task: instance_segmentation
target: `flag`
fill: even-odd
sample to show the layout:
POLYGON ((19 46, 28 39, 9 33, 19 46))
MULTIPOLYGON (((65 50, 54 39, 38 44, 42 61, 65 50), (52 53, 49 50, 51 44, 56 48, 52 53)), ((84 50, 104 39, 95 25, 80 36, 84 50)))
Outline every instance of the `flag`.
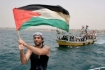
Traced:
POLYGON ((21 30, 29 27, 32 26, 47 25, 59 28, 60 29, 67 31, 69 31, 69 22, 70 16, 68 11, 62 7, 58 5, 56 6, 48 5, 36 4, 32 4, 30 5, 24 6, 16 8, 13 8, 13 12, 16 26, 16 30, 21 30))

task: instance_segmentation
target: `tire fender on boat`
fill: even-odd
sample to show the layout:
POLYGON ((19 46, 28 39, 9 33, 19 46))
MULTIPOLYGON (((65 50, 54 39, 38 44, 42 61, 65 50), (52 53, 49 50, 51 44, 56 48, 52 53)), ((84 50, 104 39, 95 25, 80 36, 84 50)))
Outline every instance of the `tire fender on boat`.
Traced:
POLYGON ((90 42, 87 43, 90 44, 90 42))
POLYGON ((85 46, 85 43, 83 43, 83 46, 85 46))

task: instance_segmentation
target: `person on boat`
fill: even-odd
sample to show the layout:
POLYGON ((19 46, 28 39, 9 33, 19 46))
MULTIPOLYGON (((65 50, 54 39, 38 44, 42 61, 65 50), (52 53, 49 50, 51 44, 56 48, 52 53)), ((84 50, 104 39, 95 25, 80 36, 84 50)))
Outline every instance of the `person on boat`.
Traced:
POLYGON ((35 34, 34 32, 33 38, 35 45, 36 46, 32 46, 28 44, 21 39, 18 40, 20 53, 20 59, 22 64, 26 64, 30 58, 31 63, 31 67, 30 70, 46 70, 47 68, 47 64, 49 59, 50 51, 50 47, 45 45, 43 45, 44 41, 44 38, 42 33, 38 32, 36 32, 35 34), (24 52, 24 47, 28 48, 27 49, 26 55, 24 52))
POLYGON ((62 40, 65 40, 65 35, 63 35, 62 38, 62 40))
POLYGON ((85 32, 87 35, 88 27, 88 26, 86 24, 85 32))
POLYGON ((63 35, 62 40, 68 40, 68 39, 67 35, 63 35))
POLYGON ((80 38, 77 34, 76 37, 76 41, 80 41, 80 38))
POLYGON ((70 34, 70 41, 72 41, 72 36, 70 34))
POLYGON ((71 41, 74 41, 74 35, 71 36, 71 41))
POLYGON ((80 37, 81 35, 81 41, 84 41, 85 36, 84 33, 81 33, 80 37))

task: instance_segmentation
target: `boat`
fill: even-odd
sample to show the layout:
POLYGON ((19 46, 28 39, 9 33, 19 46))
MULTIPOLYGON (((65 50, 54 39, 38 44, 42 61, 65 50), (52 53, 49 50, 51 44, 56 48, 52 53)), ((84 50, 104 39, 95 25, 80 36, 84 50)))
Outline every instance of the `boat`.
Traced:
MULTIPOLYGON (((74 46, 77 47, 77 46, 86 46, 86 45, 94 44, 98 40, 98 36, 97 37, 95 31, 92 31, 92 34, 88 32, 87 34, 87 31, 86 31, 85 30, 83 31, 83 27, 82 27, 82 30, 80 34, 84 34, 84 35, 82 35, 80 37, 78 36, 76 37, 75 35, 74 37, 73 40, 70 40, 71 39, 70 36, 73 36, 73 35, 71 35, 71 33, 65 34, 65 35, 60 35, 59 37, 58 36, 56 40, 59 46, 74 46), (66 36, 66 39, 62 39, 63 36, 66 36), (82 38, 84 38, 84 40, 81 40, 82 38), (86 37, 88 37, 87 39, 86 37), (67 38, 69 38, 67 39, 67 38), (76 38, 74 39, 74 38, 76 38), (75 40, 76 39, 76 40, 75 40)), ((87 24, 86 27, 87 27, 87 24)))
POLYGON ((61 40, 58 39, 56 40, 60 47, 61 46, 74 46, 75 47, 80 46, 84 46, 92 44, 95 44, 93 43, 97 41, 97 39, 92 39, 84 41, 77 41, 79 42, 75 41, 71 41, 61 40))

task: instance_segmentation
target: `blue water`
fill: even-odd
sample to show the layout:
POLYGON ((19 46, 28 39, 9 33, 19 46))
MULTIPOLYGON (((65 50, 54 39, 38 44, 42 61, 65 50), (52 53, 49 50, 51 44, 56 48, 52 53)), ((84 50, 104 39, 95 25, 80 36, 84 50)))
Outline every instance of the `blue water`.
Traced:
MULTIPOLYGON (((80 47, 59 47, 56 41, 56 36, 57 36, 56 32, 52 31, 42 31, 42 34, 43 32, 45 38, 43 39, 45 40, 44 43, 45 44, 51 47, 51 52, 47 70, 87 70, 95 68, 105 67, 105 35, 103 34, 98 34, 99 36, 99 38, 97 42, 91 45, 80 47)), ((22 65, 20 61, 20 54, 18 48, 18 44, 17 39, 18 41, 17 32, 14 30, 8 30, 4 29, 6 30, 0 30, 0 70, 29 70, 30 68, 30 60, 26 65, 22 65)), ((34 45, 32 37, 32 34, 37 31, 34 31, 36 30, 30 31, 32 30, 28 30, 26 31, 22 31, 20 32, 20 36, 23 40, 32 45, 34 45)), ((26 51, 26 48, 25 49, 26 51)))

